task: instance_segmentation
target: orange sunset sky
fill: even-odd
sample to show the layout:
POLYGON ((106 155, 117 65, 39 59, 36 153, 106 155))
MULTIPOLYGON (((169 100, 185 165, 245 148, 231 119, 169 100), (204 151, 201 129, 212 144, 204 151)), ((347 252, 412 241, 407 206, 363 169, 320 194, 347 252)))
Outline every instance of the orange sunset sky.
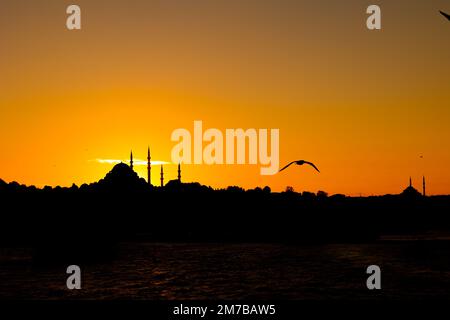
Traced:
MULTIPOLYGON (((428 194, 450 194, 450 24, 437 11, 450 12, 450 1, 389 1, 211 0, 100 0, 90 1, 2 0, 0 6, 0 178, 7 182, 14 181, 35 186, 80 184, 97 181, 111 169, 112 165, 97 163, 95 159, 128 159, 131 148, 136 159, 146 159, 147 145, 151 147, 153 161, 171 161, 171 134, 174 129, 185 128, 193 132, 193 120, 202 120, 204 128, 280 128, 280 167, 291 160, 306 159, 318 164, 320 175, 309 167, 293 167, 274 176, 260 176, 260 165, 183 165, 183 179, 217 187, 237 185, 247 188, 269 185, 276 192, 292 185, 296 191, 324 191, 352 195, 400 193, 411 176, 416 187, 420 188, 422 174, 426 176, 428 194), (366 27, 366 7, 376 3, 382 8, 382 31, 369 31, 366 27), (82 9, 82 31, 66 30, 66 7, 77 3, 82 9)), ((166 181, 176 177, 176 165, 165 165, 166 181)), ((136 166, 139 176, 146 177, 146 166, 136 166)), ((158 185, 159 167, 153 170, 153 183, 158 185)))

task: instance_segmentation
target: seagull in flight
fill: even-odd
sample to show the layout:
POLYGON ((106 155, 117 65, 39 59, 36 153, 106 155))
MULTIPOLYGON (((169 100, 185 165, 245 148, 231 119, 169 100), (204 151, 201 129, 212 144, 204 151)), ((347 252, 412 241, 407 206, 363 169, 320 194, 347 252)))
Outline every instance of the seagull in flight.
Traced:
POLYGON ((444 11, 439 11, 441 14, 449 20, 450 20, 450 15, 443 12, 444 11))
POLYGON ((288 164, 278 171, 280 172, 284 170, 290 166, 291 165, 295 163, 296 165, 300 165, 307 164, 311 166, 317 171, 320 173, 319 169, 311 162, 310 162, 303 160, 296 160, 298 161, 293 161, 288 164))

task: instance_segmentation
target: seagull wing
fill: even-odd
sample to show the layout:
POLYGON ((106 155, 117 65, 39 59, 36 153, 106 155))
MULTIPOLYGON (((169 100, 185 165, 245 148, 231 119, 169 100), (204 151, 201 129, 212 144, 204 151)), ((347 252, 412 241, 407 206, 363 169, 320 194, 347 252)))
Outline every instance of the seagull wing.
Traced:
POLYGON ((281 169, 278 171, 280 172, 284 170, 291 165, 297 161, 293 161, 291 162, 285 166, 281 169))
POLYGON ((450 20, 450 15, 445 13, 441 11, 439 11, 441 14, 449 20, 450 20))
POLYGON ((307 161, 305 161, 305 163, 311 166, 317 171, 320 173, 319 169, 312 163, 307 161))

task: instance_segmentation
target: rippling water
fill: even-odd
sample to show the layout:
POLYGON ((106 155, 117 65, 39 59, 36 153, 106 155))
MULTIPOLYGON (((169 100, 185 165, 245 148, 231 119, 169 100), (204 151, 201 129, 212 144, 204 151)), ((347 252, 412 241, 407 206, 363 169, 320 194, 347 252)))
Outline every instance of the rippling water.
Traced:
POLYGON ((108 263, 80 265, 82 272, 82 290, 67 290, 65 267, 33 267, 31 257, 27 250, 0 250, 0 298, 39 299, 206 299, 259 299, 263 300, 300 299, 372 299, 447 298, 450 291, 450 241, 395 241, 370 244, 358 244, 293 246, 269 244, 165 244, 127 243, 120 246, 117 259, 108 263), (382 290, 370 291, 366 288, 366 267, 372 264, 380 265, 382 272, 382 290))

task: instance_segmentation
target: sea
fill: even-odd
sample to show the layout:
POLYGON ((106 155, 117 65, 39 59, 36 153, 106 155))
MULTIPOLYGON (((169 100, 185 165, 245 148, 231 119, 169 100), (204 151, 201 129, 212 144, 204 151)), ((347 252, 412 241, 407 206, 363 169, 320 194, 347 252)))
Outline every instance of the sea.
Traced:
POLYGON ((81 268, 81 290, 67 290, 66 282, 68 277, 66 265, 37 265, 33 263, 31 250, 26 248, 0 249, 0 299, 39 300, 202 300, 259 300, 263 301, 286 300, 397 300, 448 299, 450 291, 450 240, 431 240, 392 238, 372 243, 356 244, 289 244, 245 243, 234 244, 210 243, 146 243, 138 242, 120 243, 115 260, 94 263, 73 263, 81 268), (366 283, 369 276, 366 269, 372 265, 379 265, 381 289, 369 290, 366 283))

